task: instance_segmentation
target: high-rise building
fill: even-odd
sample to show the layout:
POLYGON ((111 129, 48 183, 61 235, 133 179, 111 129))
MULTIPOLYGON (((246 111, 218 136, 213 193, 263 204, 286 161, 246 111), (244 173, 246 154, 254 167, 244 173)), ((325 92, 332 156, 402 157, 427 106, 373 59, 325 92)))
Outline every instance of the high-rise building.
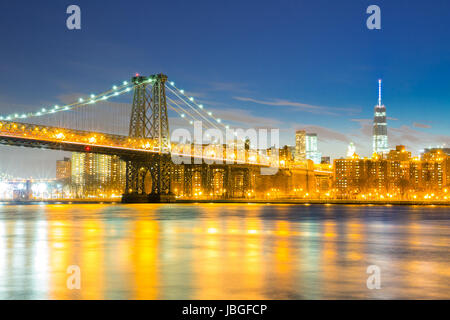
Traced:
POLYGON ((411 160, 411 152, 407 151, 406 152, 406 147, 402 145, 396 146, 396 149, 394 150, 390 150, 388 154, 387 155, 387 159, 390 160, 408 161, 411 160))
POLYGON ((71 182, 73 191, 76 196, 81 198, 88 197, 104 197, 119 196, 123 193, 125 186, 125 164, 119 157, 114 156, 86 153, 79 153, 73 152, 71 160, 71 182))
POLYGON ((316 164, 320 164, 321 162, 321 154, 318 150, 318 143, 317 134, 313 133, 310 133, 306 134, 306 159, 311 160, 316 164))
POLYGON ((448 199, 450 195, 450 157, 442 150, 438 149, 425 153, 421 159, 416 157, 412 158, 410 152, 406 151, 405 146, 397 146, 395 150, 391 150, 385 157, 375 155, 370 159, 360 159, 356 154, 351 158, 334 160, 334 177, 338 196, 350 198, 359 196, 366 199, 370 197, 377 199, 407 199, 411 200, 418 199, 448 199))
POLYGON ((373 152, 377 154, 382 153, 387 153, 389 150, 388 143, 387 126, 386 107, 382 103, 381 93, 382 87, 382 81, 380 78, 379 83, 379 90, 378 103, 376 107, 375 105, 375 110, 373 126, 373 152))
POLYGON ((296 130, 296 141, 295 158, 295 162, 299 162, 307 160, 306 159, 306 131, 302 130, 298 130, 297 132, 296 130))
POLYGON ((71 163, 70 158, 66 157, 65 156, 63 160, 57 160, 56 163, 56 179, 59 180, 65 180, 70 179, 71 175, 71 163))
POLYGON ((422 154, 421 153, 422 158, 426 153, 434 153, 438 151, 439 151, 449 156, 450 156, 450 148, 438 147, 431 147, 429 148, 425 148, 422 154))

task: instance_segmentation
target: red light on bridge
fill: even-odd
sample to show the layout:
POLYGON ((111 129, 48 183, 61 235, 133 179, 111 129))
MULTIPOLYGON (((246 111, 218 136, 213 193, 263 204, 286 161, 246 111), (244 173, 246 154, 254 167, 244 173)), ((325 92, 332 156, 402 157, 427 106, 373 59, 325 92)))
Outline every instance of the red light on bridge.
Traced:
POLYGON ((85 151, 90 151, 91 149, 91 147, 89 146, 85 146, 84 150, 85 148, 85 151))
POLYGON ((135 76, 138 77, 141 75, 138 73, 136 73, 135 76))

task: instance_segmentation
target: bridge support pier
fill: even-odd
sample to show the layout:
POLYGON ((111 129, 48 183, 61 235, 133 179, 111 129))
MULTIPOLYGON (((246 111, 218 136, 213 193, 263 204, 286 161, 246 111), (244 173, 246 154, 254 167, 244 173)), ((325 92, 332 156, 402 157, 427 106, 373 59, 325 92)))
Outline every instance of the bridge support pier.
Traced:
POLYGON ((149 203, 172 202, 175 200, 175 196, 171 193, 171 175, 173 170, 170 155, 164 154, 153 154, 144 159, 137 160, 133 159, 126 159, 126 190, 122 197, 122 203, 149 203))

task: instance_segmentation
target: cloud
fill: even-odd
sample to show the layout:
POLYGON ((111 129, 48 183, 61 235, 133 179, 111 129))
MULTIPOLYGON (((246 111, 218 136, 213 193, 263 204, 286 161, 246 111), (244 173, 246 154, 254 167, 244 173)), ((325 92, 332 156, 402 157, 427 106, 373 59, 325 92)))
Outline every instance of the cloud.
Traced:
POLYGON ((299 102, 291 101, 283 99, 262 100, 254 99, 254 98, 235 96, 234 99, 239 101, 250 102, 263 105, 275 106, 284 107, 289 107, 301 110, 302 111, 318 114, 337 115, 339 111, 343 111, 349 113, 356 113, 360 112, 360 110, 348 108, 334 108, 330 107, 313 105, 299 102))
POLYGON ((373 133, 373 120, 371 119, 351 119, 352 122, 356 122, 360 124, 360 128, 358 132, 350 134, 355 138, 361 137, 361 135, 365 137, 371 137, 373 133))
POLYGON ((250 93, 251 91, 247 88, 247 84, 242 83, 224 82, 210 82, 209 85, 208 91, 221 91, 239 93, 250 93))
POLYGON ((282 122, 280 120, 270 117, 265 117, 257 116, 253 114, 247 110, 236 108, 228 109, 223 109, 213 110, 213 113, 222 119, 226 119, 226 121, 230 121, 236 124, 241 125, 245 127, 260 128, 276 128, 282 126, 282 122))
POLYGON ((338 142, 349 143, 350 139, 344 134, 340 132, 325 127, 314 125, 304 125, 300 127, 299 128, 299 129, 304 130, 308 133, 315 133, 318 135, 318 139, 323 142, 338 141, 338 142))
POLYGON ((433 128, 429 125, 416 122, 414 122, 413 125, 413 127, 426 129, 433 128))

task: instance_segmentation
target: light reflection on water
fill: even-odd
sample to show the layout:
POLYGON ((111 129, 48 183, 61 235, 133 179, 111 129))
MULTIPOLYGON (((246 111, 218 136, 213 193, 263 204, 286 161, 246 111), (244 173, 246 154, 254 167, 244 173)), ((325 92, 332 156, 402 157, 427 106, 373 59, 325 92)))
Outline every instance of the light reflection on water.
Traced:
POLYGON ((324 206, 204 204, 200 205, 96 205, 81 205, 0 206, 0 299, 365 299, 385 299, 450 298, 450 223, 448 207, 324 206), (378 265, 381 269, 381 290, 369 291, 366 286, 368 265, 378 265), (68 275, 66 271, 69 265, 78 265, 81 269, 81 290, 69 290, 66 286, 68 275))

